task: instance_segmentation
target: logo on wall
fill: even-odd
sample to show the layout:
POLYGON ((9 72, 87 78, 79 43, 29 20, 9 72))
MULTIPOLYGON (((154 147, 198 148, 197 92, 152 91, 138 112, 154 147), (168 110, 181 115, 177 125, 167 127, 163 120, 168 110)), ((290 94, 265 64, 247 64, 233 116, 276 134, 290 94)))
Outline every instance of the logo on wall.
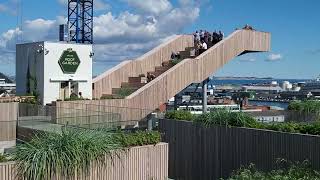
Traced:
POLYGON ((58 62, 62 70, 65 74, 74 74, 79 66, 80 64, 80 60, 76 52, 77 51, 73 51, 72 48, 68 48, 67 50, 63 51, 63 52, 58 62))

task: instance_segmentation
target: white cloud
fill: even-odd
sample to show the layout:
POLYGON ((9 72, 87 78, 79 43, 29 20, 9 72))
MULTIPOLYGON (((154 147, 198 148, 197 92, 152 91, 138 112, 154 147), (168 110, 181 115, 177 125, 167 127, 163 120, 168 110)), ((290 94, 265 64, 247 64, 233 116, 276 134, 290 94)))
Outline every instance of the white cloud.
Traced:
POLYGON ((0 13, 4 13, 15 16, 16 14, 17 16, 17 0, 7 0, 6 2, 0 3, 0 13))
MULTIPOLYGON (((94 49, 95 53, 94 60, 96 62, 108 64, 110 61, 114 65, 118 62, 128 59, 132 59, 137 57, 154 47, 173 35, 181 33, 183 29, 197 19, 199 15, 200 9, 196 7, 183 6, 179 7, 172 7, 172 5, 160 0, 161 1, 153 1, 156 3, 160 3, 158 10, 150 10, 150 15, 144 14, 147 12, 138 12, 134 13, 127 11, 121 12, 116 15, 110 12, 102 14, 94 18, 94 49), (163 12, 167 12, 160 16, 156 15, 163 12)), ((14 52, 16 40, 19 35, 22 39, 27 42, 47 40, 53 41, 58 39, 58 25, 61 24, 66 23, 66 17, 58 17, 55 19, 50 20, 46 19, 37 19, 24 21, 22 31, 18 28, 9 30, 0 35, 0 54, 5 51, 14 52)), ((62 4, 66 0, 60 0, 62 4)))
POLYGON ((282 59, 284 57, 280 54, 269 54, 266 60, 269 61, 277 61, 282 59))
POLYGON ((240 58, 239 60, 243 62, 254 62, 257 60, 254 58, 240 58))
MULTIPOLYGON (((103 0, 94 0, 94 10, 97 11, 105 10, 110 9, 110 5, 103 0)), ((62 5, 67 7, 68 0, 58 0, 58 2, 62 5)))
POLYGON ((3 4, 0 4, 0 12, 4 12, 7 11, 8 8, 6 8, 8 7, 3 4))
POLYGON ((129 6, 136 8, 136 10, 140 11, 140 12, 154 15, 158 15, 163 14, 169 12, 172 8, 172 7, 171 3, 167 0, 122 0, 129 4, 129 6))

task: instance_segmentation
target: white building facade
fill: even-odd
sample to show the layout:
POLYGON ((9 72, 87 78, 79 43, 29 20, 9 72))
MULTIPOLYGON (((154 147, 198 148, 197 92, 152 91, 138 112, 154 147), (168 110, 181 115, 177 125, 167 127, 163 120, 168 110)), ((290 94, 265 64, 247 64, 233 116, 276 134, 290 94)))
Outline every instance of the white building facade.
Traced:
POLYGON ((35 43, 18 44, 16 48, 16 83, 17 87, 16 92, 17 95, 22 95, 37 94, 41 103, 44 104, 50 103, 57 100, 63 100, 68 98, 72 95, 89 99, 92 99, 92 45, 88 44, 74 44, 62 42, 33 42, 35 43))

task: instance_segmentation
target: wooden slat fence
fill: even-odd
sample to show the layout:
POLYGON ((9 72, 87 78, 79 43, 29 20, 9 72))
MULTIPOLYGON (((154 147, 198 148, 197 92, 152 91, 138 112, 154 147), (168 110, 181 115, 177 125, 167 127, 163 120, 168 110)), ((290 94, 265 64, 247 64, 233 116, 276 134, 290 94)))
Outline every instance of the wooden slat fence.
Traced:
MULTIPOLYGON (((138 147, 134 147, 125 152, 120 153, 120 159, 114 155, 112 164, 110 158, 106 158, 107 162, 105 166, 96 164, 93 164, 88 175, 74 175, 76 176, 70 180, 78 180, 167 180, 168 176, 168 143, 160 143, 156 145, 151 145, 138 147)), ((8 163, 0 163, 0 180, 13 180, 18 179, 15 174, 15 164, 13 161, 8 163)), ((52 178, 49 180, 64 180, 64 178, 52 178)))
POLYGON ((18 103, 13 103, 0 103, 0 141, 11 141, 15 140, 16 136, 16 125, 18 114, 18 103))
POLYGON ((233 171, 238 169, 243 166, 253 163, 261 170, 270 170, 277 166, 276 162, 278 158, 293 161, 302 161, 308 159, 314 168, 320 169, 320 136, 307 135, 286 133, 264 130, 218 126, 207 128, 186 121, 164 120, 160 120, 159 125, 160 130, 164 135, 164 141, 169 143, 169 177, 178 180, 189 180, 193 179, 210 180, 228 177, 233 171))

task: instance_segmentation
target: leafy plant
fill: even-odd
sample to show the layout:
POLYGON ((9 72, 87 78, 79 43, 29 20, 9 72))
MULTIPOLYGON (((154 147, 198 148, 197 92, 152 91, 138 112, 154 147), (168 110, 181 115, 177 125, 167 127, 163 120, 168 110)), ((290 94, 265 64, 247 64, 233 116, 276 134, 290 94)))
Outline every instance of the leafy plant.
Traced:
POLYGON ((75 96, 71 96, 70 98, 65 98, 64 101, 74 101, 85 100, 87 99, 75 96))
POLYGON ((190 114, 192 113, 188 111, 183 111, 179 110, 181 111, 170 111, 166 112, 165 117, 167 119, 183 120, 185 120, 190 121, 194 119, 194 115, 190 114))
POLYGON ((241 112, 232 112, 225 110, 216 110, 214 111, 200 115, 193 115, 187 111, 170 111, 165 114, 165 118, 169 119, 182 120, 188 120, 206 127, 210 127, 218 125, 228 126, 241 127, 253 128, 260 129, 266 129, 276 131, 292 133, 300 133, 305 134, 320 135, 320 122, 318 121, 311 123, 300 123, 290 122, 272 123, 268 123, 268 124, 256 121, 253 117, 245 113, 241 112))
POLYGON ((259 171, 256 169, 254 164, 250 164, 249 166, 245 168, 241 168, 233 173, 231 177, 227 179, 230 180, 320 180, 320 171, 317 171, 310 168, 310 164, 306 161, 305 161, 301 163, 297 162, 298 163, 289 163, 286 168, 280 168, 272 170, 273 171, 265 172, 259 171))
POLYGON ((9 161, 8 160, 6 155, 4 154, 0 154, 0 163, 5 162, 9 161))
POLYGON ((134 133, 122 133, 124 132, 117 133, 115 134, 115 138, 121 143, 123 147, 141 146, 146 145, 156 144, 160 142, 161 140, 161 136, 159 132, 155 131, 138 131, 134 133))
POLYGON ((94 160, 100 163, 104 163, 104 155, 110 155, 113 150, 122 148, 122 146, 109 134, 102 131, 80 130, 68 129, 64 129, 61 134, 51 133, 41 133, 34 137, 30 142, 19 145, 17 147, 13 157, 17 161, 18 173, 21 177, 25 177, 27 179, 33 179, 37 180, 50 178, 50 180, 54 173, 65 176, 67 178, 72 176, 77 172, 87 172, 90 165, 94 160))
POLYGON ((56 133, 41 133, 32 138, 32 140, 23 144, 18 145, 12 155, 13 159, 17 162, 17 172, 19 177, 23 177, 26 179, 40 180, 45 179, 51 179, 55 176, 62 176, 62 179, 68 179, 81 172, 88 173, 92 162, 96 162, 102 165, 106 163, 105 156, 110 156, 114 153, 116 153, 125 148, 149 144, 155 144, 161 141, 159 132, 139 132, 133 133, 111 132, 105 129, 98 129, 94 130, 84 129, 78 129, 65 127, 60 134, 56 133))
POLYGON ((100 99, 121 99, 126 98, 118 95, 103 95, 103 97, 102 95, 100 99))
POLYGON ((179 59, 173 59, 170 61, 170 65, 173 66, 181 62, 183 60, 179 59))
POLYGON ((316 113, 318 116, 320 113, 320 101, 314 100, 306 100, 304 101, 294 101, 290 102, 289 106, 288 107, 289 110, 297 111, 303 113, 316 113))
POLYGON ((207 127, 209 127, 213 125, 224 125, 240 127, 251 127, 249 128, 257 127, 258 122, 252 117, 250 115, 240 112, 231 112, 226 110, 220 109, 222 110, 216 110, 209 113, 203 114, 195 118, 195 122, 203 125, 207 127))
POLYGON ((120 88, 117 94, 118 95, 122 97, 124 97, 128 96, 134 92, 136 90, 129 88, 120 88))

